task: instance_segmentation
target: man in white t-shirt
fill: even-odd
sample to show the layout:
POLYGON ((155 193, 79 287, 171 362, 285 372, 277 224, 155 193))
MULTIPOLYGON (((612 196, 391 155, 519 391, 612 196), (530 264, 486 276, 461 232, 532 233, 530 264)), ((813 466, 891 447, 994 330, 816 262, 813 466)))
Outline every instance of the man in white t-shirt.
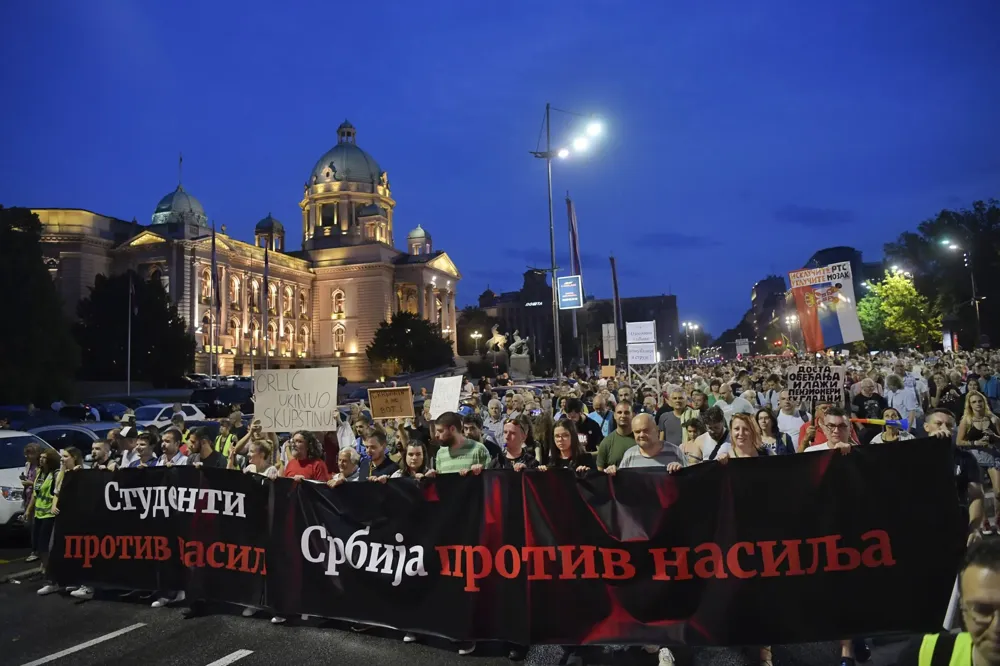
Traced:
POLYGON ((779 410, 777 416, 777 423, 780 432, 787 435, 791 440, 793 445, 797 444, 801 427, 811 419, 810 414, 803 410, 798 409, 798 405, 793 402, 790 397, 789 391, 786 389, 779 392, 779 410))
POLYGON ((714 407, 719 407, 723 412, 727 426, 731 420, 733 414, 742 413, 753 415, 755 411, 754 407, 745 399, 735 395, 731 384, 727 382, 723 382, 720 387, 719 392, 719 397, 715 403, 714 407))

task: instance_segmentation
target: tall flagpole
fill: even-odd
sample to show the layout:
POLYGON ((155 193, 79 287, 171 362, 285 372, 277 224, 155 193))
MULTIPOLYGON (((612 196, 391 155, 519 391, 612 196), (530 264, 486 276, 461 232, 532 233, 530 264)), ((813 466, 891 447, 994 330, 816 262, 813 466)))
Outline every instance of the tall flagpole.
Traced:
POLYGON ((269 323, 268 319, 269 309, 269 247, 272 242, 272 236, 269 234, 268 240, 265 249, 264 265, 263 286, 263 329, 265 370, 269 368, 269 331, 268 327, 269 323))
POLYGON ((132 318, 132 301, 134 289, 131 270, 127 274, 129 282, 128 309, 127 344, 127 395, 131 396, 131 340, 132 318))

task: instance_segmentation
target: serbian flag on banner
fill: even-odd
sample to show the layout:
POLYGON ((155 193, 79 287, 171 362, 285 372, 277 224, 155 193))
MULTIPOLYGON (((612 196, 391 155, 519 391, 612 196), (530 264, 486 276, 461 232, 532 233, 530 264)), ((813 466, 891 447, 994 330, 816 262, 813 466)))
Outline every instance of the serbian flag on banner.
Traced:
POLYGON ((796 306, 798 317, 806 348, 810 352, 818 352, 831 347, 863 340, 863 336, 858 318, 850 262, 842 262, 818 268, 790 272, 789 277, 796 306))

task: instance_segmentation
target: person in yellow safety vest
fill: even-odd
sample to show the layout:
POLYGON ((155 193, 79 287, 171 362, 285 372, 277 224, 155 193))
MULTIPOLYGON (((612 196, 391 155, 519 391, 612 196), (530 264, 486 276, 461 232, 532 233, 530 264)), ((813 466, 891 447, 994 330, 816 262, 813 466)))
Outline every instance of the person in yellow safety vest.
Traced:
POLYGON ((215 439, 213 448, 225 458, 228 458, 230 450, 235 444, 237 440, 236 436, 231 431, 231 425, 229 419, 220 419, 219 423, 220 425, 219 434, 215 439))
POLYGON ((927 635, 913 642, 902 651, 897 661, 897 666, 1000 666, 1000 537, 992 536, 976 542, 969 548, 959 574, 959 591, 960 605, 965 631, 958 634, 943 633, 927 635))

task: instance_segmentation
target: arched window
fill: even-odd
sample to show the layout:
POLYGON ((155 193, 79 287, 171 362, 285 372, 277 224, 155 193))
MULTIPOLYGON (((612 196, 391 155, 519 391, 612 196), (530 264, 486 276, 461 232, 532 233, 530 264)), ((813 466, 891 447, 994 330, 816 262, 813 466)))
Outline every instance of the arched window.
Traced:
POLYGON ((250 330, 251 336, 252 348, 256 349, 259 348, 260 342, 260 324, 255 320, 251 322, 250 330))
POLYGON ((269 322, 267 332, 267 350, 275 350, 277 343, 277 325, 273 322, 269 322))
POLYGON ((294 300, 294 296, 293 287, 286 285, 283 290, 282 309, 284 316, 291 317, 294 300))
POLYGON ((301 351, 308 354, 309 348, 309 327, 304 325, 300 328, 298 342, 301 347, 301 351))
POLYGON ((304 319, 308 319, 308 311, 309 313, 308 304, 308 298, 306 290, 301 290, 299 294, 299 306, 300 318, 304 319))
POLYGON ((346 329, 342 326, 335 326, 333 330, 333 348, 335 352, 343 352, 346 345, 346 329))
POLYGON ((283 329, 282 350, 284 352, 290 352, 294 350, 294 330, 291 323, 286 322, 283 329))
POLYGON ((277 288, 275 284, 272 283, 268 285, 268 296, 267 305, 269 313, 276 314, 277 288))
POLYGON ((339 289, 335 289, 332 293, 332 313, 335 315, 345 315, 345 299, 346 301, 345 293, 339 289))
POLYGON ((256 280, 252 280, 250 286, 250 306, 253 312, 260 312, 260 283, 256 280))
POLYGON ((229 303, 231 308, 237 310, 241 309, 241 286, 240 279, 235 276, 230 277, 229 292, 229 303))
POLYGON ((201 330, 202 345, 206 346, 211 344, 212 326, 212 319, 210 314, 206 314, 203 316, 201 330))
POLYGON ((202 301, 206 303, 211 302, 212 284, 211 271, 207 268, 205 268, 202 273, 201 296, 202 301))

